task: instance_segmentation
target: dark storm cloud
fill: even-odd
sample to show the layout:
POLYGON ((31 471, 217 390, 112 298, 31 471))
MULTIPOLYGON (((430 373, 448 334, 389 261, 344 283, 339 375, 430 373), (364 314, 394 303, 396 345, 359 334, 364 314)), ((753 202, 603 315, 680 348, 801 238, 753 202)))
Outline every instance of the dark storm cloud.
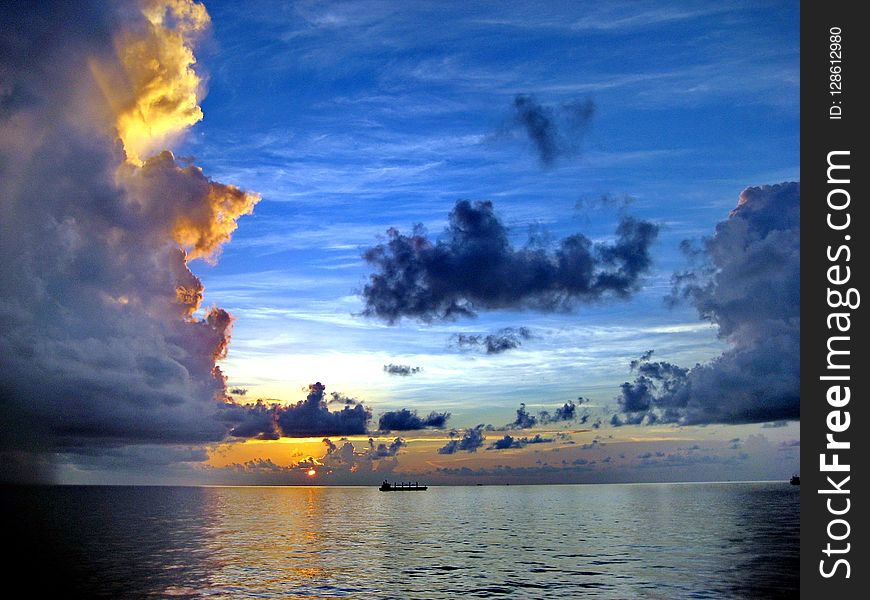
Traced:
POLYGON ((579 144, 588 127, 595 112, 595 104, 590 100, 577 100, 556 106, 543 106, 531 95, 517 94, 512 104, 512 118, 508 129, 520 129, 533 144, 542 167, 552 167, 558 158, 575 154, 579 151, 579 144))
POLYGON ((424 417, 418 416, 417 411, 413 411, 406 409, 402 409, 395 411, 389 411, 381 415, 379 419, 379 429, 382 431, 408 431, 424 429, 430 427, 439 428, 443 428, 450 416, 449 412, 440 413, 433 411, 424 417))
POLYGON ((465 429, 461 436, 455 431, 450 431, 450 439, 445 446, 438 449, 438 454, 453 454, 462 451, 473 453, 484 444, 485 440, 484 431, 484 425, 477 425, 476 427, 465 429))
POLYGON ((671 301, 687 300, 696 307, 701 317, 718 326, 718 336, 729 345, 724 353, 708 363, 683 368, 664 361, 651 361, 650 351, 631 364, 638 373, 634 381, 623 383, 619 400, 623 415, 613 415, 612 424, 671 422, 691 424, 716 423, 772 423, 799 419, 800 271, 800 183, 784 183, 779 185, 748 188, 740 196, 739 203, 726 220, 718 223, 714 234, 697 246, 684 244, 685 253, 696 263, 693 268, 675 275, 671 301))
POLYGON ((224 410, 228 413, 227 421, 234 424, 229 433, 232 437, 245 438, 252 438, 264 440, 272 440, 281 438, 281 432, 277 424, 277 412, 281 407, 277 404, 269 404, 260 399, 255 404, 247 405, 227 404, 224 410))
POLYGON ((431 241, 422 226, 418 224, 408 236, 393 229, 387 230, 388 240, 365 251, 363 256, 376 270, 362 290, 365 306, 363 314, 394 324, 404 317, 428 322, 475 315, 480 310, 507 309, 531 309, 550 312, 569 309, 577 305, 593 303, 608 298, 628 298, 639 288, 641 277, 651 266, 649 249, 658 232, 658 226, 623 215, 617 227, 615 241, 607 243, 595 243, 580 233, 562 239, 552 251, 531 242, 523 248, 515 248, 509 240, 507 229, 495 213, 491 202, 459 200, 452 210, 442 240, 431 241))
POLYGON ((199 446, 195 447, 164 445, 127 445, 109 448, 97 448, 89 447, 69 448, 64 454, 59 457, 61 461, 67 461, 77 469, 84 470, 121 470, 152 471, 163 467, 185 463, 201 464, 208 460, 208 451, 203 447, 199 446))
POLYGON ((229 418, 239 423, 230 431, 230 436, 247 438, 254 437, 261 439, 276 439, 280 437, 306 437, 330 435, 356 435, 365 433, 371 416, 371 410, 351 398, 352 403, 348 403, 340 396, 344 405, 340 411, 330 411, 325 396, 325 386, 318 382, 309 386, 309 393, 305 399, 292 405, 268 404, 260 400, 253 406, 227 405, 225 409, 229 418))
POLYGON ((129 444, 185 444, 223 440, 244 409, 226 410, 226 381, 217 363, 226 356, 233 317, 218 307, 199 317, 204 286, 188 266, 194 258, 214 259, 235 228, 236 218, 256 204, 256 198, 234 187, 212 181, 197 167, 180 163, 168 152, 149 152, 141 164, 127 161, 110 96, 134 107, 141 98, 136 84, 146 80, 167 94, 147 107, 159 112, 177 110, 175 76, 185 71, 192 48, 183 30, 188 24, 181 4, 168 3, 171 12, 162 23, 149 22, 136 2, 16 2, 0 11, 0 191, 3 210, 0 260, 0 464, 5 452, 35 456, 88 447, 110 451, 129 444), (135 45, 134 60, 124 63, 126 43, 135 45))
POLYGON ((399 365, 391 363, 383 366, 383 371, 390 375, 405 376, 416 374, 422 371, 422 367, 413 367, 409 365, 399 365))
POLYGON ((525 327, 512 328, 508 327, 487 335, 477 334, 455 334, 451 339, 452 344, 461 349, 482 349, 488 354, 499 354, 520 347, 523 341, 532 339, 533 335, 529 329, 525 327))
POLYGON ((537 434, 533 437, 522 437, 518 438, 508 435, 506 435, 502 438, 495 441, 488 449, 497 450, 516 448, 522 448, 530 444, 549 443, 554 441, 554 438, 545 438, 538 434, 537 434))

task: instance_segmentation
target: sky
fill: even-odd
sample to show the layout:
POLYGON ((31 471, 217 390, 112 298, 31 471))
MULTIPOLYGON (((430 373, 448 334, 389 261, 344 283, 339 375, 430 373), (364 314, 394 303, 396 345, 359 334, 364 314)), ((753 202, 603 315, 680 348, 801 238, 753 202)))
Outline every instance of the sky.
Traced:
POLYGON ((0 402, 2 479, 70 483, 370 484, 385 477, 447 484, 600 482, 786 478, 799 468, 799 4, 792 2, 502 2, 245 2, 145 0, 117 3, 15 4, 4 7, 0 71, 0 167, 3 208, 0 402))

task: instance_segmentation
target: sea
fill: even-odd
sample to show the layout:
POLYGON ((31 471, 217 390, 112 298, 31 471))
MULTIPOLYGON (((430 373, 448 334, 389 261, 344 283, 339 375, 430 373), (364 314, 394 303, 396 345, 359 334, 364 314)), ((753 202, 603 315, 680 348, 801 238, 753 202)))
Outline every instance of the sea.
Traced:
POLYGON ((370 599, 514 598, 695 599, 718 598, 797 598, 799 585, 799 490, 785 482, 520 486, 430 487, 428 491, 384 493, 370 487, 21 487, 4 489, 6 588, 24 582, 31 597, 54 594, 64 598, 353 598, 370 599))

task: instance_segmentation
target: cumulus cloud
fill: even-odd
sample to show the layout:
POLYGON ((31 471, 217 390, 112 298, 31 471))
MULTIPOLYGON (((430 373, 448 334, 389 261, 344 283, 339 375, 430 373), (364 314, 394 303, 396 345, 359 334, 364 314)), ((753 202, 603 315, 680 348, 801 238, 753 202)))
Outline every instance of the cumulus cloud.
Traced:
POLYGON ((116 32, 115 43, 118 49, 112 60, 95 60, 91 62, 91 69, 115 116, 115 125, 129 161, 137 165, 147 157, 164 148, 186 129, 204 118, 199 102, 204 92, 203 77, 192 68, 196 62, 192 48, 211 21, 204 6, 190 0, 143 0, 140 4, 142 19, 116 32))
POLYGON ((652 361, 650 352, 631 364, 638 374, 633 382, 624 382, 618 399, 622 414, 613 416, 612 424, 664 422, 697 423, 770 423, 799 419, 800 313, 800 183, 784 183, 778 185, 748 188, 741 193, 738 204, 727 219, 718 223, 714 235, 703 240, 700 246, 684 243, 684 250, 695 262, 692 268, 675 275, 671 301, 687 300, 697 308, 700 316, 718 326, 718 336, 728 344, 728 350, 711 362, 686 368, 663 361, 652 361))
POLYGON ((529 444, 548 443, 553 442, 555 438, 547 438, 543 437, 539 434, 537 434, 531 438, 527 437, 519 437, 519 438, 508 435, 506 435, 492 443, 488 449, 495 450, 522 448, 529 444))
POLYGON ((154 232, 167 237, 186 250, 186 261, 202 258, 212 261, 237 227, 238 218, 251 212, 261 197, 246 192, 234 186, 215 182, 205 176, 200 168, 193 165, 183 167, 178 164, 171 152, 163 151, 147 159, 140 165, 128 163, 121 166, 117 176, 124 184, 127 193, 135 203, 138 215, 154 224, 163 221, 162 230, 154 232))
POLYGON ((3 204, 4 233, 0 240, 0 357, 0 420, 3 424, 0 450, 53 451, 59 448, 157 442, 178 443, 221 440, 227 432, 226 383, 217 362, 226 356, 233 318, 216 306, 200 311, 205 288, 188 266, 194 259, 215 260, 242 215, 250 213, 259 196, 210 179, 196 166, 179 164, 161 145, 180 135, 201 116, 197 103, 203 92, 201 76, 193 69, 193 45, 209 22, 203 7, 189 0, 150 0, 140 3, 24 3, 0 15, 0 97, 0 194, 3 204))
POLYGON ((417 412, 404 408, 399 410, 386 412, 379 417, 379 429, 382 431, 408 431, 424 429, 429 427, 438 428, 443 428, 450 416, 449 412, 440 413, 433 411, 424 417, 418 416, 417 412))
POLYGON ((451 439, 442 447, 438 449, 438 454, 453 454, 462 451, 473 453, 479 448, 483 446, 485 441, 484 430, 484 425, 480 424, 472 428, 465 429, 460 436, 459 432, 455 431, 451 431, 449 435, 451 439))
POLYGON ((344 405, 341 410, 330 412, 325 394, 326 387, 319 382, 310 385, 306 398, 296 403, 288 405, 269 403, 259 400, 254 405, 225 405, 224 410, 227 414, 227 419, 237 423, 230 432, 231 436, 244 438, 275 439, 282 437, 306 437, 328 435, 356 435, 365 433, 371 416, 371 410, 363 404, 340 395, 333 394, 332 399, 344 405))
MULTIPOLYGON (((569 421, 574 421, 578 416, 577 410, 578 404, 583 402, 582 396, 577 402, 573 401, 569 401, 558 407, 552 412, 544 410, 535 415, 528 411, 525 403, 521 403, 516 412, 516 416, 515 420, 500 429, 504 430, 527 429, 540 424, 550 424, 569 421)), ((588 419, 588 415, 583 415, 583 423, 588 419)))
MULTIPOLYGON (((573 421, 577 416, 577 408, 578 404, 583 402, 582 396, 577 402, 571 401, 566 402, 562 406, 557 408, 552 414, 548 411, 540 411, 539 418, 542 423, 556 423, 566 421, 573 421)), ((585 423, 589 416, 584 414, 581 418, 581 422, 585 423)))
POLYGON ((614 242, 595 243, 580 233, 562 239, 551 251, 532 241, 522 248, 515 248, 509 240, 507 228, 496 215, 491 202, 459 200, 449 215, 449 223, 441 240, 431 241, 422 225, 417 225, 409 236, 390 228, 387 241, 366 250, 363 256, 376 270, 362 290, 365 306, 363 314, 393 324, 405 317, 428 322, 476 315, 477 311, 508 308, 558 311, 611 298, 627 298, 638 289, 641 277, 651 266, 649 248, 658 233, 657 225, 623 215, 618 225, 614 242))
POLYGON ((373 438, 369 438, 367 446, 360 450, 356 449, 352 442, 345 440, 339 445, 326 438, 322 440, 327 449, 326 453, 319 464, 333 470, 347 471, 352 473, 373 471, 388 472, 394 469, 397 464, 396 456, 401 448, 408 444, 401 438, 395 438, 390 444, 380 443, 376 444, 373 438))
POLYGON ((383 366, 383 371, 388 374, 406 377, 412 375, 416 374, 422 371, 422 367, 416 367, 408 365, 399 365, 391 363, 383 366))
POLYGON ((540 163, 544 167, 552 167, 560 157, 570 156, 579 152, 580 142, 588 129, 595 110, 595 104, 590 100, 576 100, 555 106, 546 106, 539 103, 533 95, 517 94, 511 106, 511 120, 502 133, 520 131, 526 135, 536 150, 540 163))
POLYGON ((531 339, 533 336, 530 329, 526 327, 507 327, 487 335, 477 334, 455 334, 451 339, 452 344, 461 349, 482 349, 489 355, 502 353, 520 347, 523 341, 531 339))
POLYGON ((401 438, 395 438, 395 440, 388 445, 383 443, 375 444, 373 438, 369 438, 369 455, 375 458, 384 458, 396 456, 400 448, 405 446, 408 444, 401 438))
POLYGON ((514 421, 505 426, 510 429, 520 429, 531 428, 538 424, 538 419, 527 410, 525 403, 521 403, 516 412, 516 417, 514 421))

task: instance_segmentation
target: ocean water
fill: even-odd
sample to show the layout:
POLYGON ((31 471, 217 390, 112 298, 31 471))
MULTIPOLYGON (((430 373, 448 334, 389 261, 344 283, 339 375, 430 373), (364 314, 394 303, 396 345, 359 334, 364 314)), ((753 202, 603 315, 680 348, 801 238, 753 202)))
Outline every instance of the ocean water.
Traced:
POLYGON ((50 487, 5 489, 6 549, 13 548, 10 577, 24 576, 24 566, 39 566, 39 576, 26 575, 29 588, 61 595, 114 598, 609 598, 797 598, 799 550, 799 493, 787 483, 741 483, 463 487, 432 487, 426 492, 382 493, 371 487, 50 487))

